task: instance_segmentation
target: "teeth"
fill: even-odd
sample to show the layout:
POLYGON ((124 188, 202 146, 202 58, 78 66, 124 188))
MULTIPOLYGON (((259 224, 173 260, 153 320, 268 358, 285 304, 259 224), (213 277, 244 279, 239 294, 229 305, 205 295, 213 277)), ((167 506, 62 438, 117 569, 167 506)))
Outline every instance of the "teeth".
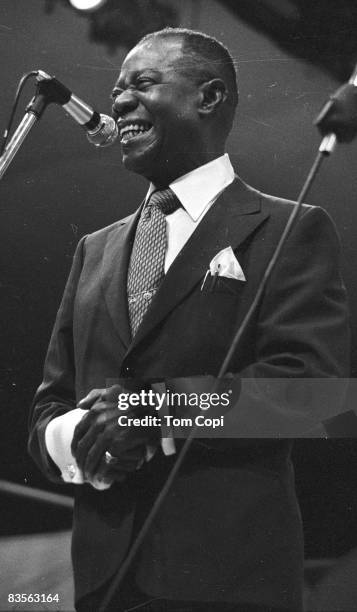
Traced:
POLYGON ((151 126, 147 124, 143 125, 144 124, 138 124, 132 123, 134 124, 129 124, 120 129, 120 134, 121 138, 123 141, 127 141, 132 138, 140 134, 149 130, 151 126))

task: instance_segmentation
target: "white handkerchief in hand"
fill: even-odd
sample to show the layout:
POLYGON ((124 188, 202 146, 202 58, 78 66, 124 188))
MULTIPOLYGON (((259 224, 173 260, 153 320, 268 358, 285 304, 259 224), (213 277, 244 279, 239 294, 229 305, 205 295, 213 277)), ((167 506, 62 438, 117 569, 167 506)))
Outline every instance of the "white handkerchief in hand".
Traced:
MULTIPOLYGON (((45 430, 45 440, 47 451, 60 470, 63 480, 68 483, 75 484, 83 484, 85 480, 82 472, 78 466, 71 452, 71 443, 75 428, 87 411, 79 408, 76 408, 50 421, 45 430)), ((111 487, 112 481, 105 481, 95 478, 89 483, 95 488, 99 490, 103 490, 111 487)))
POLYGON ((221 276, 228 278, 232 278, 241 281, 246 281, 246 279, 242 269, 238 261, 235 256, 231 246, 229 246, 217 253, 210 263, 209 269, 212 276, 216 275, 221 276))

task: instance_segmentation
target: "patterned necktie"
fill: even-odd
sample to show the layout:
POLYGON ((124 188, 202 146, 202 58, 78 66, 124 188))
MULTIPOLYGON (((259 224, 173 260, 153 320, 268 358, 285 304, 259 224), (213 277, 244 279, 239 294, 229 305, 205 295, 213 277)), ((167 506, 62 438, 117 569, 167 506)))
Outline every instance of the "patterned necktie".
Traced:
POLYGON ((164 190, 153 192, 143 210, 137 226, 129 267, 127 288, 130 323, 133 337, 134 336, 164 276, 165 253, 167 244, 165 215, 172 213, 182 205, 170 188, 164 190))

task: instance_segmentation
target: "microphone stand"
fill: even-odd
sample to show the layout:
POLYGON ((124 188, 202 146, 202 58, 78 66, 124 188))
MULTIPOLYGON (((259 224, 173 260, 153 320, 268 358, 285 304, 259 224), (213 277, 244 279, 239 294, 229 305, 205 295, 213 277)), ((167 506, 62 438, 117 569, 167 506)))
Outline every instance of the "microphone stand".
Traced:
MULTIPOLYGON (((306 196, 310 189, 324 159, 332 154, 338 142, 351 142, 357 133, 357 64, 348 84, 339 88, 324 106, 315 121, 323 137, 317 154, 294 207, 263 276, 253 301, 235 335, 220 368, 211 392, 214 393, 218 388, 220 381, 227 372, 231 360, 237 349, 242 336, 253 314, 258 306, 265 288, 290 233, 296 222, 306 196)), ((171 470, 148 515, 131 546, 127 555, 109 587, 105 596, 99 606, 99 612, 105 612, 131 566, 177 474, 188 452, 199 426, 194 425, 183 445, 175 463, 171 470)))
POLYGON ((0 158, 0 181, 30 131, 40 118, 32 110, 27 111, 18 127, 12 137, 3 154, 0 158))
POLYGON ((23 118, 6 147, 0 159, 0 181, 22 145, 27 136, 36 123, 38 122, 51 99, 41 92, 41 81, 47 81, 50 77, 44 72, 38 69, 36 78, 38 83, 38 91, 26 109, 26 112, 23 118))

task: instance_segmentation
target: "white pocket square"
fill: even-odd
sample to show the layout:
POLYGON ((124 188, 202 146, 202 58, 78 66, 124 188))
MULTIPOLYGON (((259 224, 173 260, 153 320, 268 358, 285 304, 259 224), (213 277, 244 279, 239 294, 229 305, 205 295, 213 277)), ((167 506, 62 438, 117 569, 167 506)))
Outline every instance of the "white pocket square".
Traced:
POLYGON ((246 279, 242 269, 236 257, 235 256, 231 246, 229 246, 217 253, 211 261, 209 265, 209 271, 212 276, 222 276, 228 278, 232 278, 241 281, 246 281, 246 279))

